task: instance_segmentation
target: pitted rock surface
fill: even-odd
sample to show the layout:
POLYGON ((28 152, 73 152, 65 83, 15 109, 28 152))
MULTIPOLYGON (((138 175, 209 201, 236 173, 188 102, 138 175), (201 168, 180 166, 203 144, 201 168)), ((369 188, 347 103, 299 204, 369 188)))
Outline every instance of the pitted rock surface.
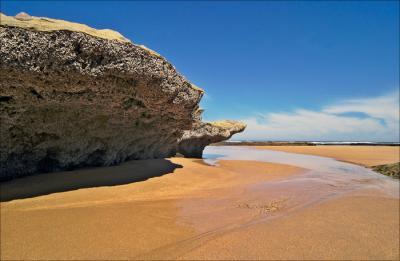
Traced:
POLYGON ((21 20, 1 15, 0 44, 0 181, 35 173, 68 170, 86 166, 105 166, 117 164, 126 160, 156 158, 172 156, 176 153, 184 133, 201 124, 198 105, 203 94, 202 90, 194 86, 178 73, 172 65, 158 54, 144 47, 132 43, 118 33, 108 30, 98 30, 101 34, 98 38, 96 30, 83 25, 85 32, 72 30, 68 21, 68 30, 53 30, 54 24, 62 20, 57 20, 33 17, 21 20))

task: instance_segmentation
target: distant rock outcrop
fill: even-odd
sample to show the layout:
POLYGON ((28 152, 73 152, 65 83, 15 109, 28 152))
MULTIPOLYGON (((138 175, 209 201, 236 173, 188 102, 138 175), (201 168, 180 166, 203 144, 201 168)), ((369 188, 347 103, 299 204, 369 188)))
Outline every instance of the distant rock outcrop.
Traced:
POLYGON ((380 165, 376 166, 373 166, 372 169, 377 172, 397 179, 400 179, 400 162, 396 162, 398 163, 380 165))
MULTIPOLYGON (((184 139, 194 127, 204 128, 207 124, 200 123, 198 104, 203 94, 202 90, 194 86, 178 73, 172 65, 157 53, 143 46, 134 44, 120 34, 110 30, 96 30, 87 26, 54 19, 33 17, 23 13, 14 18, 1 14, 0 45, 0 180, 37 173, 72 169, 85 166, 113 165, 129 159, 143 159, 173 156, 184 139)), ((213 132, 223 140, 230 135, 213 132)))

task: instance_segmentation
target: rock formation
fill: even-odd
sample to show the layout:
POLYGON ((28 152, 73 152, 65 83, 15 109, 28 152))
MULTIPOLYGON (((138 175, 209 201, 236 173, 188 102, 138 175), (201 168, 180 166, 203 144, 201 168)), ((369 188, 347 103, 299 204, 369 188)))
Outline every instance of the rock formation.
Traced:
POLYGON ((224 132, 223 127, 216 130, 214 125, 200 122, 198 104, 203 94, 202 90, 196 87, 179 74, 172 65, 157 53, 143 46, 134 44, 118 33, 110 30, 96 30, 87 26, 54 19, 34 17, 26 14, 18 14, 15 18, 1 14, 0 40, 0 124, 0 180, 37 173, 72 169, 85 166, 104 166, 117 164, 125 160, 167 157, 175 154, 178 148, 182 148, 184 155, 200 155, 199 151, 188 145, 191 133, 197 137, 192 139, 202 146, 208 141, 213 142, 228 138, 236 131, 229 128, 224 132), (207 137, 200 141, 198 137, 207 137), (208 133, 202 136, 198 133, 208 133), (192 128, 199 128, 198 132, 192 128))
POLYGON ((191 130, 186 130, 181 138, 179 143, 179 147, 178 151, 186 157, 201 158, 203 153, 204 148, 209 144, 218 142, 229 139, 233 135, 237 133, 241 132, 245 129, 246 125, 240 122, 234 121, 230 121, 226 120, 226 121, 209 122, 209 123, 200 122, 196 122, 191 130))

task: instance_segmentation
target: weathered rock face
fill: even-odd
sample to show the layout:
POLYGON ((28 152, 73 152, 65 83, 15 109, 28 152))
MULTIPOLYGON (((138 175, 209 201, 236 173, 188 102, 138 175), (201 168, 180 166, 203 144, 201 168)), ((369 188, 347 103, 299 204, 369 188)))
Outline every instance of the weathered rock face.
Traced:
POLYGON ((201 122, 197 122, 191 130, 185 131, 179 143, 179 147, 178 152, 187 157, 201 158, 203 153, 204 148, 209 144, 218 142, 229 139, 233 135, 237 133, 242 132, 246 127, 246 125, 240 122, 227 120, 227 121, 212 122, 208 123, 201 122))
POLYGON ((184 131, 199 125, 198 104, 203 94, 202 90, 193 85, 177 72, 173 66, 158 54, 142 46, 133 44, 121 35, 110 30, 96 30, 86 26, 47 18, 37 18, 26 15, 15 18, 1 15, 0 44, 0 180, 36 173, 71 169, 86 166, 113 165, 129 159, 141 159, 167 157, 175 154, 184 131))

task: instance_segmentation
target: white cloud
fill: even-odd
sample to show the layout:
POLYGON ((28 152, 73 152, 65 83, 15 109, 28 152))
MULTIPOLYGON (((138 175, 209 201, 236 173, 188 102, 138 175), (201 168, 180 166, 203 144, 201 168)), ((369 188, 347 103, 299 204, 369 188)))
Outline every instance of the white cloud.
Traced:
POLYGON ((242 120, 248 124, 246 131, 233 137, 234 140, 326 140, 357 141, 399 141, 399 92, 397 91, 392 93, 374 98, 354 99, 346 100, 326 106, 318 111, 302 109, 298 109, 292 112, 269 113, 256 115, 242 120))

